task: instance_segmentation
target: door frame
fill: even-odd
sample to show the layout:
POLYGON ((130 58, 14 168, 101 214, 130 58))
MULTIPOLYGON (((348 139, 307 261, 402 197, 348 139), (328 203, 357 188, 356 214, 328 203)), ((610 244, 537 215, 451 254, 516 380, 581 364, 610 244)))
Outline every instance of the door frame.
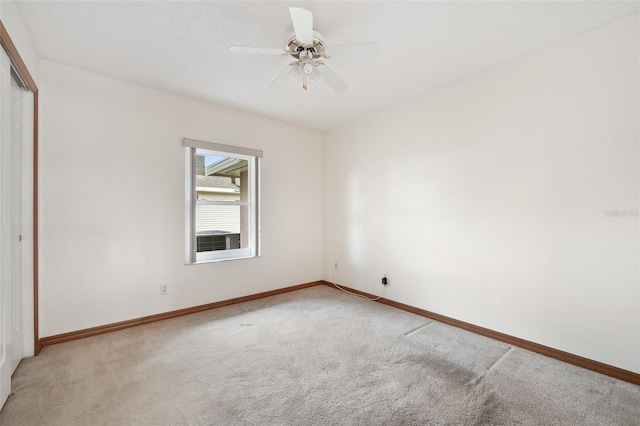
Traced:
POLYGON ((38 355, 41 349, 41 344, 39 338, 39 328, 38 277, 38 221, 38 152, 38 88, 33 78, 1 20, 0 21, 0 43, 7 53, 15 69, 26 85, 28 90, 33 93, 34 100, 33 107, 33 217, 33 278, 34 330, 34 355, 38 355))

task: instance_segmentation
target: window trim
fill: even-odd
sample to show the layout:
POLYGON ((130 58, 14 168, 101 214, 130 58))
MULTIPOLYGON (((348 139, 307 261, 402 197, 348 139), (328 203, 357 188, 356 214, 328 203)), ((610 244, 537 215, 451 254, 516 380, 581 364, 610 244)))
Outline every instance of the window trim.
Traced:
POLYGON ((253 149, 184 138, 182 145, 185 149, 185 261, 187 265, 249 258, 260 257, 260 177, 260 159, 263 155, 262 151, 253 149), (198 255, 196 245, 197 241, 196 234, 196 206, 198 202, 196 194, 196 179, 194 171, 196 166, 196 149, 209 151, 223 155, 229 155, 248 160, 249 164, 249 200, 247 204, 250 212, 249 229, 249 247, 241 249, 236 249, 205 253, 198 255))
POLYGON ((263 151, 249 148, 235 146, 203 141, 188 138, 184 138, 182 144, 183 147, 188 148, 198 148, 208 150, 226 152, 224 153, 237 154, 261 158, 263 157, 263 151))

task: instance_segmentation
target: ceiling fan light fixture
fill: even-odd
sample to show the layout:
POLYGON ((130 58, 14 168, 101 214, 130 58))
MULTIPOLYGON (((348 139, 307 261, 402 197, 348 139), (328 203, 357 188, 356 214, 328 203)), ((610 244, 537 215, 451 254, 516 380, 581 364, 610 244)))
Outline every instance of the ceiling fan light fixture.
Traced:
POLYGON ((302 84, 302 89, 306 91, 311 83, 315 81, 320 78, 316 63, 310 57, 304 57, 292 66, 290 73, 291 78, 297 82, 302 84))
POLYGON ((308 63, 306 63, 302 65, 303 72, 306 74, 311 74, 313 71, 313 65, 308 63))

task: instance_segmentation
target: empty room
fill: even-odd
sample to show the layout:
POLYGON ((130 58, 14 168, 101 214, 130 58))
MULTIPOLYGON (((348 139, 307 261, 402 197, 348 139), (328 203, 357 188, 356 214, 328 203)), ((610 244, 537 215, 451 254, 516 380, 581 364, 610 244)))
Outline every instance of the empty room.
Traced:
POLYGON ((0 425, 640 425, 640 1, 36 1, 4 0, 0 2, 0 100, 0 425))

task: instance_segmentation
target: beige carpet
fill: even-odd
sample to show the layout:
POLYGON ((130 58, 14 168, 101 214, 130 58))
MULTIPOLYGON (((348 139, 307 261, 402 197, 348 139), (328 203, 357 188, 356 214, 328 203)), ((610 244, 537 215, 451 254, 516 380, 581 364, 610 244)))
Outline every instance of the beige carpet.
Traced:
POLYGON ((13 377, 13 393, 0 414, 1 425, 452 425, 640 425, 640 387, 567 364, 389 307, 355 298, 323 285, 277 296, 45 348, 40 356, 23 361, 13 377))

